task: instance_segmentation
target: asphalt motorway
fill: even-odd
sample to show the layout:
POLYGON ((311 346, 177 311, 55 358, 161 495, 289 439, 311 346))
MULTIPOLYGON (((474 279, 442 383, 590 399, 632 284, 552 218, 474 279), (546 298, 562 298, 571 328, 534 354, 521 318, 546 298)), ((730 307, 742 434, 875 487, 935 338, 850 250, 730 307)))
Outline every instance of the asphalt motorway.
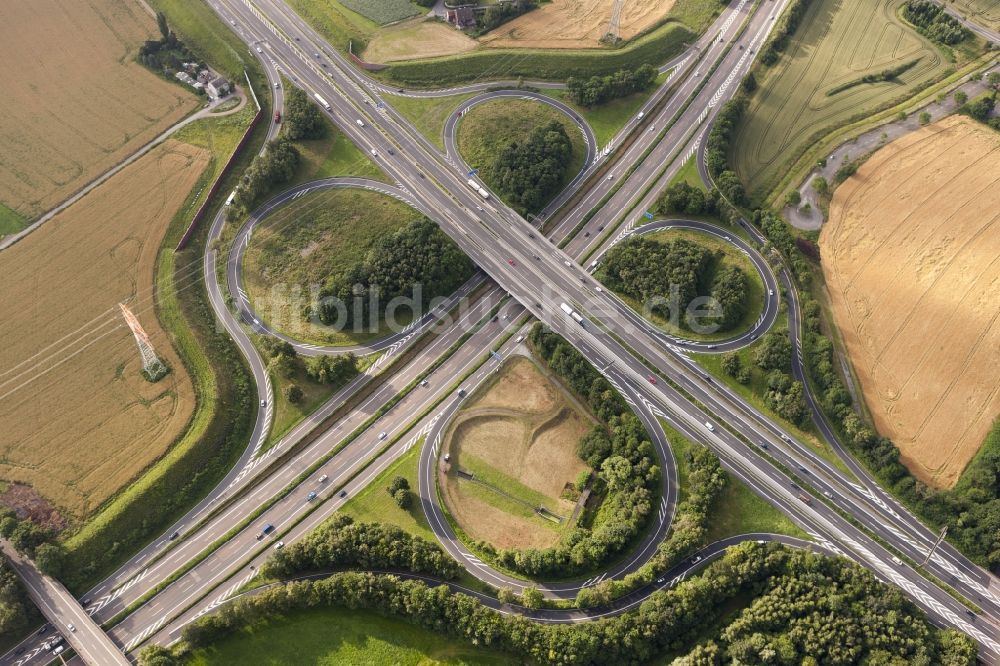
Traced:
MULTIPOLYGON (((632 327, 629 316, 604 299, 594 295, 586 280, 572 264, 563 267, 566 255, 529 237, 530 226, 494 198, 479 217, 473 211, 479 203, 457 172, 438 157, 422 150, 409 131, 378 112, 371 96, 335 59, 317 67, 309 56, 282 38, 296 28, 289 15, 275 10, 274 19, 265 17, 259 6, 229 4, 230 10, 246 8, 245 21, 259 20, 276 36, 269 45, 275 53, 282 53, 286 67, 298 67, 300 85, 325 94, 333 117, 347 134, 365 149, 377 148, 392 143, 401 153, 393 159, 386 159, 383 150, 380 165, 410 191, 437 210, 439 223, 473 259, 505 289, 523 303, 534 316, 550 320, 554 327, 576 343, 596 346, 642 381, 648 369, 632 355, 632 350, 667 373, 668 360, 662 348, 646 334, 645 326, 632 327), (579 330, 568 330, 566 323, 547 316, 560 302, 589 303, 582 312, 597 325, 579 330), (529 258, 540 250, 550 257, 536 268, 529 258), (603 326, 628 343, 628 350, 608 335, 596 332, 603 326), (364 127, 355 127, 351 119, 366 118, 364 127), (546 295, 537 287, 544 284, 546 295), (600 307, 600 316, 593 314, 600 307)), ((891 557, 866 534, 858 530, 860 557, 874 569, 894 571, 890 579, 902 578, 904 590, 938 616, 976 637, 988 651, 1000 650, 1000 645, 960 615, 965 610, 940 588, 910 569, 900 576, 891 562, 891 557)), ((741 418, 729 427, 750 427, 749 434, 754 434, 753 425, 741 418)), ((653 391, 653 401, 667 401, 661 391, 653 391)), ((260 2, 270 16, 275 2, 260 2)), ((698 409, 689 402, 684 407, 689 414, 698 409)), ((685 368, 679 377, 688 378, 691 369, 685 368)), ((840 539, 848 535, 835 533, 832 537, 840 539)), ((754 473, 767 476, 759 467, 754 473)), ((773 14, 764 19, 773 23, 773 14)))

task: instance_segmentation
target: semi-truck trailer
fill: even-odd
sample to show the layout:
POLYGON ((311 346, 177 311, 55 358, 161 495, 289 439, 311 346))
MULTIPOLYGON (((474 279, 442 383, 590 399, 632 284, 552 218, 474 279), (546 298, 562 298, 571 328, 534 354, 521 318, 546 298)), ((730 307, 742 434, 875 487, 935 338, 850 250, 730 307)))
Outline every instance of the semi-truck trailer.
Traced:
POLYGON ((470 178, 467 181, 468 186, 473 190, 477 192, 484 200, 489 199, 490 195, 488 191, 484 188, 479 185, 474 179, 470 178))
POLYGON ((329 103, 321 96, 317 93, 314 93, 314 97, 320 104, 322 106, 328 111, 330 111, 331 107, 329 103))
POLYGON ((584 324, 584 320, 582 316, 571 308, 569 305, 564 302, 560 304, 560 308, 568 315, 578 323, 582 325, 584 324))

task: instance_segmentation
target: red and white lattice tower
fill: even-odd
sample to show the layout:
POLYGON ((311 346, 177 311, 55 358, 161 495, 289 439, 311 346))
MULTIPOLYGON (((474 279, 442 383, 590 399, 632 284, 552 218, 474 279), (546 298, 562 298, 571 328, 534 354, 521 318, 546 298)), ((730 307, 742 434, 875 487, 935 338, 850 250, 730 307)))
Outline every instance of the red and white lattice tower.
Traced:
POLYGON ((160 378, 167 370, 166 366, 157 356, 147 334, 142 327, 135 316, 125 305, 120 303, 120 307, 126 322, 133 334, 142 359, 143 367, 149 379, 154 380, 160 378))

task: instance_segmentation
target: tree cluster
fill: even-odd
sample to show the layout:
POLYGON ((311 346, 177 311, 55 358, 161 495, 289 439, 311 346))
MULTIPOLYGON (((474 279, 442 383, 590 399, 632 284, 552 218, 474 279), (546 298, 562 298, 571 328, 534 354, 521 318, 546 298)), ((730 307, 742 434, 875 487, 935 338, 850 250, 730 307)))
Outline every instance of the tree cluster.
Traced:
POLYGON ((357 358, 351 353, 333 356, 325 355, 310 357, 305 361, 305 370, 308 377, 317 383, 324 384, 343 385, 359 374, 357 358))
MULTIPOLYGON (((476 598, 440 586, 430 587, 424 582, 368 573, 340 573, 321 581, 288 583, 236 601, 185 626, 183 637, 187 648, 200 648, 270 617, 290 611, 330 606, 370 610, 398 617, 419 627, 513 654, 530 663, 590 665, 647 663, 666 652, 676 652, 696 639, 719 618, 721 610, 742 595, 758 595, 767 601, 746 609, 732 624, 732 642, 720 635, 715 641, 715 654, 720 658, 742 654, 750 664, 893 663, 885 655, 897 655, 909 663, 931 663, 952 666, 972 666, 975 662, 975 644, 967 636, 934 628, 903 594, 882 585, 848 561, 749 542, 729 549, 722 557, 706 566, 705 573, 687 580, 670 589, 654 592, 639 608, 614 617, 580 624, 543 624, 516 614, 502 614, 481 604, 476 598), (756 655, 743 646, 742 626, 756 627, 749 640, 752 648, 762 640, 779 642, 782 652, 762 646, 756 655), (852 654, 860 658, 852 661, 811 660, 806 649, 814 646, 829 655, 852 654), (838 647, 831 637, 838 627, 845 627, 862 645, 842 641, 838 647), (806 594, 801 609, 796 606, 800 597, 780 594, 789 588, 806 594)), ((144 662, 145 654, 139 662, 166 666, 174 661, 144 662)), ((679 663, 716 664, 722 661, 688 661, 679 663)), ((702 648, 699 654, 711 656, 711 648, 702 648)))
POLYGON ((964 114, 980 122, 986 123, 994 129, 1000 131, 1000 118, 991 118, 990 115, 996 103, 996 92, 990 94, 981 96, 972 101, 963 103, 959 111, 964 114))
POLYGON ((796 239, 789 230, 787 223, 779 216, 768 210, 758 210, 754 211, 750 217, 750 221, 761 229, 770 244, 785 256, 796 277, 802 285, 807 287, 811 284, 812 274, 807 260, 797 249, 796 239))
POLYGON ((575 77, 571 77, 566 81, 570 99, 581 106, 588 107, 596 106, 610 100, 620 98, 647 89, 656 80, 658 73, 655 67, 644 63, 634 70, 622 69, 612 74, 604 76, 593 76, 589 79, 582 79, 575 77))
POLYGON ((278 186, 290 182, 299 166, 300 155, 296 147, 286 137, 278 137, 270 142, 264 152, 256 156, 244 173, 235 191, 236 195, 227 211, 227 218, 231 220, 245 216, 266 195, 278 186))
POLYGON ((651 241, 640 236, 632 236, 609 251, 601 267, 601 279, 611 288, 640 301, 653 312, 666 318, 677 317, 686 312, 694 299, 700 296, 712 296, 721 313, 713 319, 721 331, 730 328, 743 319, 746 309, 747 276, 737 267, 728 267, 717 270, 713 279, 709 279, 717 260, 710 251, 695 243, 682 239, 666 242, 651 241), (670 312, 675 306, 679 312, 670 312))
POLYGON ((378 523, 355 523, 351 517, 337 513, 305 538, 274 553, 261 568, 261 574, 266 578, 287 578, 298 574, 344 567, 386 571, 400 570, 448 579, 455 579, 461 571, 461 566, 436 544, 410 534, 396 526, 378 523))
POLYGON ((38 614, 26 591, 17 575, 5 558, 0 557, 0 636, 13 636, 21 633, 28 628, 30 622, 34 620, 38 614))
POLYGON ((510 2, 492 4, 482 13, 478 15, 476 30, 472 31, 476 36, 484 34, 509 21, 537 7, 537 0, 514 0, 510 2))
POLYGON ((687 476, 686 497, 677 506, 668 536, 658 546, 653 556, 637 570, 620 579, 608 579, 594 586, 582 588, 574 601, 579 608, 590 608, 606 604, 651 583, 704 544, 704 538, 707 531, 709 511, 728 481, 717 457, 706 448, 694 445, 686 453, 687 476))
POLYGON ((0 507, 0 538, 8 539, 17 551, 32 560, 42 573, 57 578, 61 576, 65 558, 65 551, 61 544, 56 542, 54 533, 36 523, 29 518, 20 521, 13 510, 8 507, 0 507))
POLYGON ((386 489, 389 496, 393 498, 399 508, 405 510, 409 509, 412 504, 413 496, 408 480, 400 475, 393 478, 390 484, 386 489))
POLYGON ((738 94, 721 108, 706 141, 705 154, 705 163, 711 175, 716 178, 723 172, 728 170, 728 156, 733 133, 742 116, 746 111, 749 101, 745 95, 738 94))
POLYGON ((749 284, 745 274, 739 267, 731 266, 722 269, 717 272, 713 280, 710 295, 721 308, 722 314, 715 320, 721 331, 730 329, 740 322, 746 313, 747 305, 746 297, 749 284))
POLYGON ((793 0, 777 23, 773 30, 770 38, 763 48, 760 57, 762 63, 769 66, 776 63, 781 53, 786 49, 791 37, 800 23, 809 5, 809 0, 793 0))
MULTIPOLYGON (((712 263, 712 255, 707 249, 695 243, 682 239, 666 242, 653 241, 640 236, 633 236, 615 246, 606 256, 601 268, 603 280, 610 288, 646 303, 667 299, 671 296, 671 288, 676 289, 679 300, 677 305, 683 312, 703 290, 704 284, 712 263)), ((653 310, 665 316, 671 315, 662 307, 654 306, 653 310)))
POLYGON ((157 12, 157 24, 162 38, 155 40, 147 40, 140 46, 137 58, 140 63, 151 70, 164 76, 172 78, 174 73, 182 69, 185 62, 197 62, 200 69, 205 66, 168 27, 166 16, 161 12, 157 12))
POLYGON ((319 107, 299 88, 291 87, 285 90, 285 109, 282 121, 282 135, 292 141, 316 139, 322 138, 326 134, 327 126, 319 107))
POLYGON ((561 185, 572 156, 572 144, 564 126, 555 120, 535 128, 524 142, 513 141, 501 150, 490 168, 491 180, 507 201, 522 214, 539 211, 550 197, 557 192, 561 185))
POLYGON ((945 45, 955 45, 972 36, 971 32, 964 27, 958 20, 946 13, 942 7, 930 0, 907 0, 902 9, 904 18, 915 26, 919 32, 933 41, 945 45))
POLYGON ((792 347, 787 332, 769 332, 761 341, 760 346, 755 352, 754 361, 759 368, 766 372, 767 390, 765 401, 770 408, 780 416, 797 425, 803 425, 810 415, 805 402, 805 393, 803 383, 793 380, 791 373, 791 359, 792 347))
POLYGON ((579 442, 577 453, 591 467, 600 470, 594 492, 606 492, 598 519, 588 528, 578 527, 566 534, 552 548, 518 550, 498 549, 485 542, 476 543, 477 547, 501 566, 529 576, 567 576, 588 571, 611 557, 624 551, 640 532, 655 506, 654 490, 660 479, 660 470, 656 463, 655 453, 644 427, 617 392, 578 351, 561 337, 539 323, 530 331, 529 341, 542 359, 576 393, 587 403, 602 422, 579 442))
POLYGON ((781 666, 857 664, 887 665, 899 663, 965 665, 976 663, 975 649, 971 639, 954 630, 936 630, 900 589, 881 584, 871 572, 839 560, 802 555, 790 560, 783 573, 769 581, 768 588, 714 637, 674 662, 674 666, 733 663, 781 666))
POLYGON ((440 230, 434 222, 425 218, 412 222, 392 234, 377 241, 362 259, 339 275, 331 276, 323 287, 316 314, 325 325, 338 324, 344 327, 372 320, 374 305, 379 305, 379 316, 392 298, 412 295, 417 301, 414 306, 426 307, 432 298, 451 293, 473 274, 473 264, 451 239, 440 230))
POLYGON ((719 192, 714 189, 706 194, 702 189, 691 185, 684 181, 680 181, 667 187, 658 203, 659 211, 664 214, 712 215, 719 213, 719 192))

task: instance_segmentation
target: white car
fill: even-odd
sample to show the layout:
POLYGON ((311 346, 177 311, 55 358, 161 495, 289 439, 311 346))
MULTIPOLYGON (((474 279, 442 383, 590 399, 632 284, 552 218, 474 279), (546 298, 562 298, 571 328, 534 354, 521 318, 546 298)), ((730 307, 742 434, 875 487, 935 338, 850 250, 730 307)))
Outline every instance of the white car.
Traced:
POLYGON ((70 623, 66 625, 68 626, 66 627, 71 631, 69 632, 75 633, 76 631, 74 624, 70 623))
POLYGON ((318 481, 321 483, 325 483, 328 479, 329 478, 328 475, 325 474, 321 476, 318 481))
POLYGON ((281 550, 284 546, 284 542, 282 541, 278 541, 278 542, 274 544, 273 549, 276 550, 281 550))
POLYGON ((891 557, 893 563, 897 566, 902 566, 903 564, 902 560, 898 557, 896 556, 891 557))
POLYGON ((387 437, 387 433, 384 431, 379 433, 378 438, 379 440, 383 440, 387 437))

